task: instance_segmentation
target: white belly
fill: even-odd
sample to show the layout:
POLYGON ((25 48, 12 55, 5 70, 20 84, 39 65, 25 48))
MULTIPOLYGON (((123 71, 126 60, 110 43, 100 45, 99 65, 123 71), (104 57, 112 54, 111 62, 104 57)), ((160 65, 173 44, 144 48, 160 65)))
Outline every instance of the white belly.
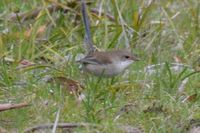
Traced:
POLYGON ((115 63, 105 65, 101 65, 87 64, 83 66, 83 68, 84 70, 97 76, 99 76, 110 77, 115 76, 123 72, 129 65, 133 63, 133 61, 125 61, 127 62, 115 63))

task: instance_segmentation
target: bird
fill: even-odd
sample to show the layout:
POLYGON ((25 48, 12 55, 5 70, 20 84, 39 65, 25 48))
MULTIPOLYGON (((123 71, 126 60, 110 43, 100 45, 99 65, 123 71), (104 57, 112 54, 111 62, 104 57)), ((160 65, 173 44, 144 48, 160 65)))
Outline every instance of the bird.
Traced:
POLYGON ((85 40, 88 45, 88 52, 86 56, 78 61, 78 62, 82 64, 82 70, 85 72, 92 74, 96 76, 107 77, 113 77, 119 75, 119 74, 124 72, 133 62, 141 60, 137 57, 137 56, 126 49, 117 49, 105 51, 100 51, 95 47, 93 42, 91 38, 90 26, 89 17, 88 18, 86 7, 85 0, 81 0, 81 9, 83 21, 85 28, 85 40))
POLYGON ((138 57, 134 55, 130 52, 126 50, 114 50, 110 51, 97 51, 89 54, 85 57, 82 59, 78 61, 83 64, 83 71, 93 74, 97 76, 108 77, 112 77, 117 75, 121 73, 127 68, 135 61, 138 61, 139 59, 138 57))

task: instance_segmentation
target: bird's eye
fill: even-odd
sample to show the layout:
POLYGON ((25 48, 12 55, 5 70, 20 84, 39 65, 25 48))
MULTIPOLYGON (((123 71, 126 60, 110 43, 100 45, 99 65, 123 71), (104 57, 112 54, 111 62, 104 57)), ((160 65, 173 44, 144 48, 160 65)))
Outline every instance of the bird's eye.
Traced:
POLYGON ((131 57, 126 55, 125 58, 128 59, 131 57))

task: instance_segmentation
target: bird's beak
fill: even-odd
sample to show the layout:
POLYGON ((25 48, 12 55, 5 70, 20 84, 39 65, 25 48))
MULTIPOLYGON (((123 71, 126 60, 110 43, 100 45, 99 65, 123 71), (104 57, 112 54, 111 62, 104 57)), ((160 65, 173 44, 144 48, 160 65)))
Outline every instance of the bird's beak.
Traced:
POLYGON ((130 58, 134 61, 140 61, 140 58, 136 55, 134 55, 130 58))

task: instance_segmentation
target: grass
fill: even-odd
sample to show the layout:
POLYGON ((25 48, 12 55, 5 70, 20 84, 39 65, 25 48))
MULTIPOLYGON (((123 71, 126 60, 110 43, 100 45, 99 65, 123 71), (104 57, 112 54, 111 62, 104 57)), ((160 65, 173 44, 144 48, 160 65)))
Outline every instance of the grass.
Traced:
MULTIPOLYGON (((149 4, 148 1, 126 0, 97 1, 90 4, 89 9, 102 5, 102 11, 115 17, 113 21, 104 16, 100 16, 90 12, 91 28, 94 42, 98 48, 103 49, 122 48, 129 45, 132 51, 138 54, 142 61, 133 64, 128 71, 124 74, 111 79, 95 77, 91 75, 82 74, 79 69, 79 65, 75 61, 84 51, 83 45, 84 29, 79 13, 79 6, 73 2, 60 0, 58 3, 63 6, 66 6, 71 10, 66 13, 59 11, 53 13, 43 9, 35 19, 21 20, 10 21, 9 16, 12 12, 25 12, 33 10, 39 7, 44 7, 53 3, 53 1, 42 1, 0 0, 0 66, 0 103, 14 103, 29 102, 31 106, 21 109, 17 109, 1 112, 0 117, 0 128, 12 132, 22 132, 26 129, 35 125, 55 122, 57 116, 60 122, 83 123, 89 123, 97 125, 97 128, 88 127, 84 129, 84 132, 123 132, 115 126, 124 125, 128 125, 139 128, 147 132, 156 132, 160 133, 167 132, 186 132, 194 125, 198 125, 200 117, 200 106, 199 92, 200 84, 199 68, 200 42, 199 37, 200 33, 199 12, 200 3, 194 0, 184 1, 177 0, 171 1, 155 1, 149 4), (56 77, 63 76, 77 81, 84 86, 83 92, 86 97, 84 101, 77 103, 77 98, 70 94, 67 87, 63 87, 58 84, 46 82, 49 77, 56 77), (22 69, 17 69, 22 63, 19 62, 23 59, 25 59, 36 64, 36 65, 22 69), (190 67, 179 67, 176 72, 170 63, 176 63, 187 65, 190 67), (152 65, 157 65, 151 70, 145 71, 145 68, 152 65), (187 82, 184 86, 183 79, 189 78, 187 82), (183 84, 184 90, 180 92, 178 91, 183 84), (192 120, 197 121, 191 125, 192 120)), ((83 132, 83 129, 77 129, 73 130, 77 132, 83 132)))

